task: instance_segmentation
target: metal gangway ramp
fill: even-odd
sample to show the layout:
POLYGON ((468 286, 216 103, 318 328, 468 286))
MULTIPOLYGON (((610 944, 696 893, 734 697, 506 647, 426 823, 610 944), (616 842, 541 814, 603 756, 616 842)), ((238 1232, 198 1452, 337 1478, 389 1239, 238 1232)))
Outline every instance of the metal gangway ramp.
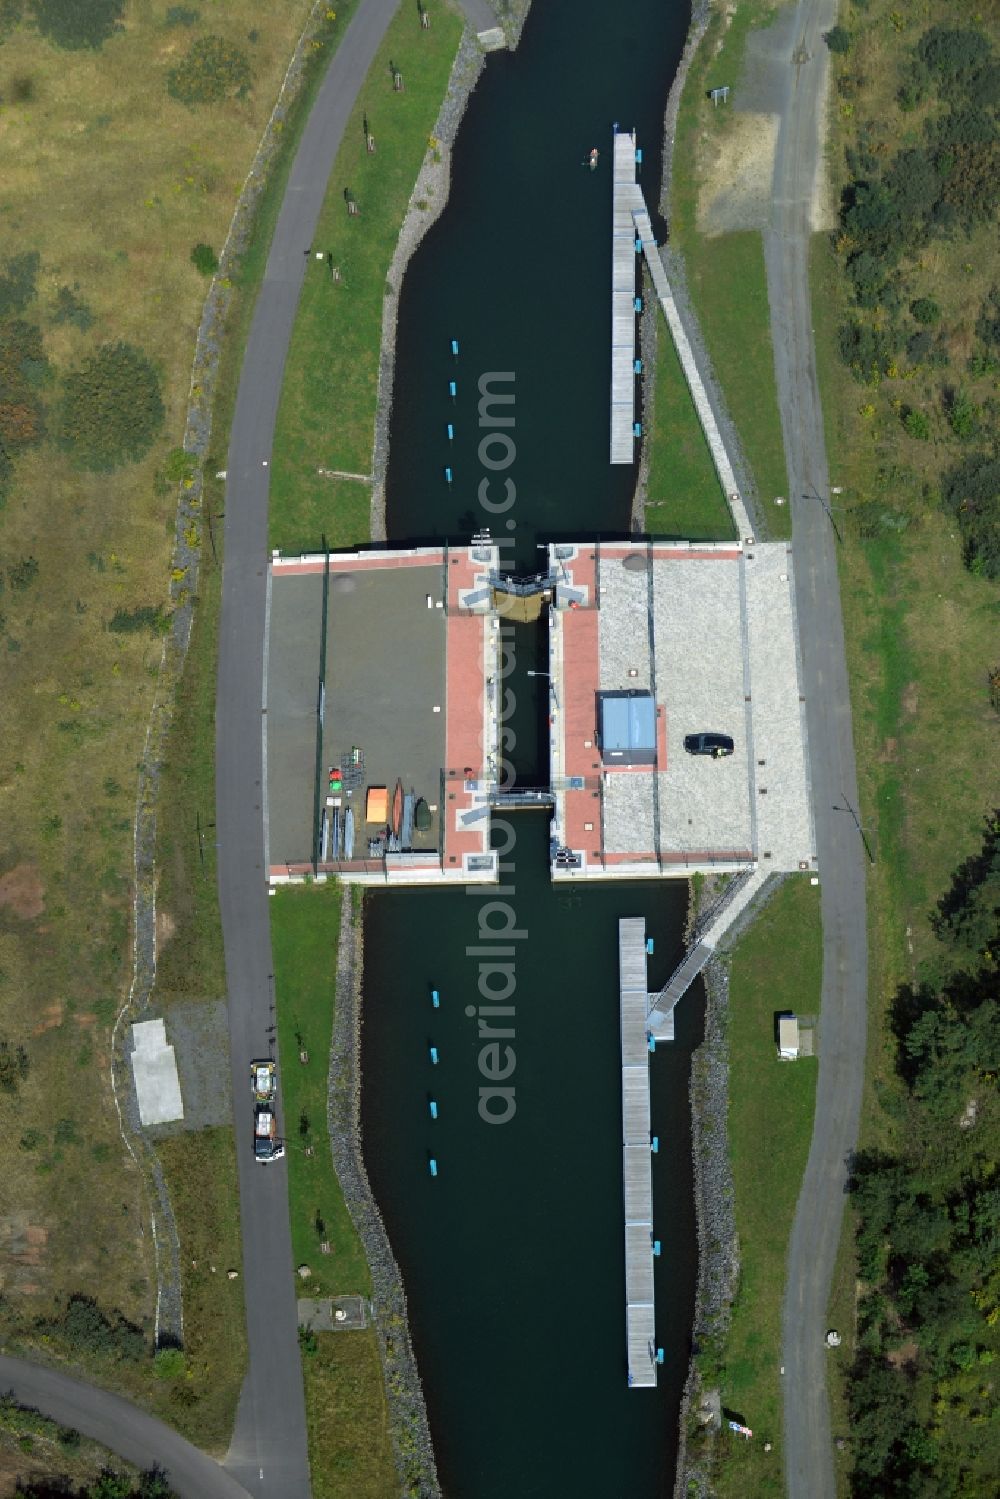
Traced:
POLYGON ((636 325, 636 237, 633 212, 644 208, 642 194, 636 182, 636 148, 634 135, 616 131, 613 137, 612 274, 611 394, 610 409, 610 464, 631 464, 634 460, 636 325))
POLYGON ((651 1387, 656 1385, 656 1365, 649 1059, 649 1045, 646 1020, 648 1003, 645 922, 643 918, 622 918, 619 922, 619 955, 622 1089, 627 1378, 630 1387, 651 1387))

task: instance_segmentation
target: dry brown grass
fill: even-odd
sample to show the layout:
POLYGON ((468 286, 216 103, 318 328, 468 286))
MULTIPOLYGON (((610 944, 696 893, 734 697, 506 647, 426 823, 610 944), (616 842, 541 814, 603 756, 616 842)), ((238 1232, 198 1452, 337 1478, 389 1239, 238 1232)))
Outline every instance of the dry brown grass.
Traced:
POLYGON ((48 1235, 33 1264, 22 1263, 0 1243, 0 1282, 23 1325, 68 1292, 84 1289, 148 1327, 152 1316, 151 1273, 138 1177, 124 1155, 109 1094, 108 1028, 128 988, 131 850, 136 772, 160 660, 161 642, 150 636, 109 634, 106 625, 115 608, 167 603, 175 495, 156 472, 182 435, 194 338, 206 285, 188 258, 198 240, 221 247, 238 193, 309 8, 308 0, 200 0, 201 21, 192 29, 164 27, 167 0, 137 0, 126 8, 126 29, 97 52, 60 53, 26 27, 0 45, 1 258, 33 250, 41 255, 37 297, 24 315, 43 326, 47 356, 62 374, 101 342, 122 338, 142 346, 160 370, 167 420, 149 457, 110 475, 82 475, 48 442, 20 460, 0 524, 0 560, 7 565, 29 555, 38 560, 38 578, 23 592, 7 588, 2 597, 3 716, 0 720, 0 875, 23 894, 0 904, 0 1037, 27 1044, 32 1068, 18 1098, 0 1097, 0 1117, 8 1143, 0 1205, 0 1226, 27 1220, 48 1235), (192 39, 211 31, 239 44, 252 60, 254 83, 249 99, 188 109, 166 96, 165 70, 192 39), (56 292, 68 284, 96 316, 89 331, 51 321, 56 292), (35 97, 25 104, 8 103, 10 79, 30 76, 35 97), (35 869, 45 904, 26 903, 23 868, 35 869), (69 1119, 78 1143, 54 1141, 57 1123, 69 1119))

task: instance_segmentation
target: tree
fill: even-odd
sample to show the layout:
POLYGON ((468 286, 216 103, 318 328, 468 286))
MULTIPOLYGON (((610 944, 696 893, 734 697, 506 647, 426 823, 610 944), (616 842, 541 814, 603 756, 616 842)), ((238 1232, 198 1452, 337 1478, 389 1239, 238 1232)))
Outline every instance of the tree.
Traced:
POLYGON ((830 51, 839 54, 845 54, 850 50, 853 40, 850 31, 838 24, 825 34, 825 40, 830 51))
POLYGON ((80 468, 102 473, 141 458, 149 449, 165 418, 157 373, 142 351, 125 342, 103 345, 66 379, 58 417, 59 439, 80 468))

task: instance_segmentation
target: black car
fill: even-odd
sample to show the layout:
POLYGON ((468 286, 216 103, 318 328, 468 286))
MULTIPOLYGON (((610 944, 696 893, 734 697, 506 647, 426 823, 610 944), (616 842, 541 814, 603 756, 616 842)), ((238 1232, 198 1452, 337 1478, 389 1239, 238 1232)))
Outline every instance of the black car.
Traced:
POLYGON ((734 751, 734 742, 732 738, 726 735, 718 733, 700 733, 686 736, 684 740, 684 748, 687 753, 694 755, 705 755, 717 758, 731 755, 734 751))

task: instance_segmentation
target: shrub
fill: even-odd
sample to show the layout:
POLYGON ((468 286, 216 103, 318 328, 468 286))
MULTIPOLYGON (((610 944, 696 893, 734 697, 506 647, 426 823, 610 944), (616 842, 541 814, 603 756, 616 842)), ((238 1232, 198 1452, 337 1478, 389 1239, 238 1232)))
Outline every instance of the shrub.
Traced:
POLYGON ((138 606, 131 610, 118 608, 107 625, 111 633, 134 634, 146 630, 155 635, 164 635, 170 627, 170 617, 161 606, 138 606))
POLYGON ((24 1132, 20 1138, 19 1147, 26 1152, 31 1152, 47 1142, 43 1132, 32 1126, 24 1132))
POLYGON ((839 54, 845 54, 851 49, 853 39, 850 32, 842 26, 836 24, 830 31, 825 34, 825 40, 830 51, 839 54))
POLYGON ((14 1046, 3 1038, 0 1042, 0 1091, 16 1095, 22 1082, 27 1078, 30 1070, 30 1059, 26 1049, 23 1045, 14 1046))
POLYGON ((154 1367, 157 1377, 164 1380, 171 1380, 182 1376, 186 1369, 186 1358, 182 1349, 175 1347, 163 1347, 156 1352, 154 1359, 154 1367))
POLYGON ((0 0, 0 41, 14 30, 21 20, 23 12, 23 0, 0 0))
POLYGON ((910 305, 910 311, 915 321, 925 326, 930 326, 935 324, 940 320, 941 312, 939 305, 932 297, 925 296, 914 300, 910 305))
POLYGON ((169 452, 165 461, 163 470, 165 478, 175 484, 193 476, 196 465, 196 459, 182 447, 176 447, 169 452))
POLYGON ((34 80, 29 74, 19 74, 11 79, 9 93, 11 103, 18 104, 24 104, 32 102, 35 97, 35 85, 34 80))
POLYGON ((945 476, 942 485, 942 503, 956 517, 963 537, 965 562, 972 572, 992 578, 1000 578, 1000 459, 990 454, 980 454, 972 456, 945 476))
POLYGON ((66 378, 59 416, 59 438, 80 468, 104 473, 141 457, 148 451, 164 419, 158 375, 142 351, 125 342, 104 345, 66 378))
POLYGON ((55 1145, 79 1144, 79 1137, 74 1120, 70 1118, 60 1118, 56 1124, 53 1137, 55 1145))
POLYGON ((0 318, 23 312, 36 295, 36 282, 40 261, 39 253, 31 251, 12 257, 6 261, 0 276, 0 318))
POLYGON ((118 1313, 108 1316, 91 1297, 75 1293, 70 1298, 62 1315, 56 1322, 47 1324, 47 1330, 59 1332, 73 1351, 78 1353, 110 1356, 118 1360, 137 1361, 143 1357, 146 1347, 142 1332, 118 1313))
POLYGON ((990 348, 1000 348, 1000 287, 994 285, 985 299, 976 324, 976 335, 990 348))
POLYGON ((189 28, 195 25, 200 18, 200 11, 181 5, 173 5, 168 8, 165 17, 165 27, 170 28, 180 27, 189 28))
POLYGON ((193 43, 188 53, 167 75, 168 94, 186 105, 215 102, 232 95, 243 95, 248 91, 251 81, 250 63, 244 53, 218 36, 206 36, 193 43))
POLYGON ((12 590, 21 592, 25 591, 33 584, 37 577, 39 569, 39 564, 33 556, 29 556, 13 564, 7 568, 7 577, 12 590))
POLYGON ((56 324, 70 323, 84 333, 94 324, 95 318, 88 305, 81 299, 76 296, 76 288, 61 286, 57 294, 55 308, 52 314, 52 321, 56 324))
POLYGON ((32 0, 32 6, 38 30, 52 43, 67 50, 98 49, 120 27, 125 0, 32 0))
POLYGON ((978 406, 972 401, 965 392, 959 390, 951 393, 948 403, 948 419, 951 430, 962 440, 967 440, 977 434, 980 428, 980 415, 978 406))
POLYGON ((928 419, 924 413, 909 407, 903 414, 903 426, 909 436, 919 440, 927 440, 930 435, 930 428, 928 419))
POLYGON ((211 246, 200 242, 192 248, 190 259, 198 271, 207 276, 212 276, 218 268, 219 263, 218 258, 211 246))

